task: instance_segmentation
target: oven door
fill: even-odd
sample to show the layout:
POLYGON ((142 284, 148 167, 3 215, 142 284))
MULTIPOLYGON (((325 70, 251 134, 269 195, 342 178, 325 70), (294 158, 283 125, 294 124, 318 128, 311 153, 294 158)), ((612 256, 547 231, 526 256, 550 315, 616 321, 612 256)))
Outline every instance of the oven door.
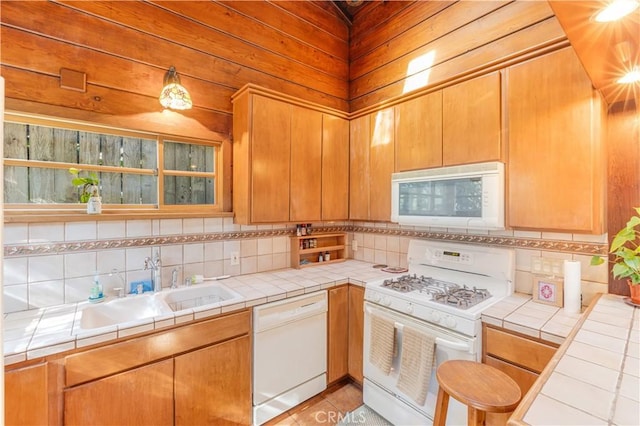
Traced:
MULTIPOLYGON (((437 399, 438 384, 435 375, 437 367, 446 360, 455 359, 478 361, 477 339, 457 334, 446 329, 365 301, 363 367, 365 380, 364 387, 364 402, 392 423, 407 425, 432 423, 437 399), (409 326, 423 333, 434 336, 436 344, 434 365, 432 369, 426 400, 424 404, 420 405, 410 396, 403 393, 397 388, 403 345, 403 330, 405 326, 409 326), (395 334, 395 350, 390 373, 386 374, 370 361, 371 333, 371 315, 375 315, 394 322, 395 334)), ((447 417, 447 424, 467 424, 467 408, 451 397, 447 417)))

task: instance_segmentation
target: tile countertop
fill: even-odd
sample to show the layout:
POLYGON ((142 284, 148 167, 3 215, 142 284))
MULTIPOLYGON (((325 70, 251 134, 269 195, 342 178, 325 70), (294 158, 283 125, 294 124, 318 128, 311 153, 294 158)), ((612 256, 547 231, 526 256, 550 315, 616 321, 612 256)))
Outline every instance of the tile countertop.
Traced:
POLYGON ((286 269, 231 277, 220 282, 245 297, 243 302, 229 305, 222 304, 212 309, 200 308, 187 309, 160 317, 156 317, 88 330, 79 329, 82 310, 90 305, 88 301, 20 312, 5 314, 3 319, 4 363, 8 365, 55 354, 169 327, 180 324, 242 309, 265 303, 333 287, 341 284, 350 283, 363 286, 366 282, 396 275, 373 268, 371 263, 353 260, 348 260, 344 262, 301 269, 286 269))
POLYGON ((515 295, 488 310, 483 319, 498 325, 495 321, 503 321, 504 327, 528 334, 540 333, 539 337, 551 340, 564 334, 570 328, 565 340, 508 421, 509 426, 533 425, 640 425, 640 309, 627 305, 621 296, 605 294, 597 296, 572 329, 569 323, 569 319, 559 310, 545 320, 539 308, 548 306, 535 306, 524 295, 515 295), (533 318, 529 324, 524 320, 525 316, 533 318))
POLYGON ((549 305, 532 301, 531 295, 519 293, 515 293, 490 307, 482 312, 482 322, 544 340, 559 345, 563 343, 581 317, 581 313, 572 314, 566 313, 564 309, 549 305))

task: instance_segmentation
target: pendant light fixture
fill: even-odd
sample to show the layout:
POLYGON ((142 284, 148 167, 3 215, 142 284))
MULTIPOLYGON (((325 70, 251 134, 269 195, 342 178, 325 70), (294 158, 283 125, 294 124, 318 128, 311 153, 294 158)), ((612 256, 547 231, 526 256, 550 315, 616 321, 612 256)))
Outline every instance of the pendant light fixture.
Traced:
POLYGON ((163 88, 159 98, 161 105, 165 108, 177 110, 184 110, 192 108, 192 100, 187 90, 181 85, 179 76, 174 66, 171 66, 164 77, 163 88))

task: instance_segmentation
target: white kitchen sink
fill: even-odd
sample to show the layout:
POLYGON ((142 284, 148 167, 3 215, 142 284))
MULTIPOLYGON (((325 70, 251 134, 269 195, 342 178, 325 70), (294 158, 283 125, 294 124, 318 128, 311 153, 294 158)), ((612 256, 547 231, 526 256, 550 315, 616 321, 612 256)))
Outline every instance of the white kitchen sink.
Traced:
POLYGON ((211 307, 224 303, 226 305, 241 302, 244 297, 220 283, 215 283, 207 284, 202 284, 188 287, 184 287, 159 293, 159 297, 161 297, 173 311, 179 311, 192 308, 207 306, 211 305, 211 307))
POLYGON ((170 314, 174 312, 197 307, 213 307, 230 304, 237 303, 245 298, 220 283, 212 283, 161 291, 162 292, 131 296, 117 299, 102 304, 86 306, 83 310, 79 325, 81 329, 90 329, 150 318, 170 314))
POLYGON ((154 295, 139 295, 116 299, 106 303, 88 306, 83 309, 80 321, 80 328, 85 329, 90 329, 154 317, 169 314, 173 313, 164 301, 154 295))

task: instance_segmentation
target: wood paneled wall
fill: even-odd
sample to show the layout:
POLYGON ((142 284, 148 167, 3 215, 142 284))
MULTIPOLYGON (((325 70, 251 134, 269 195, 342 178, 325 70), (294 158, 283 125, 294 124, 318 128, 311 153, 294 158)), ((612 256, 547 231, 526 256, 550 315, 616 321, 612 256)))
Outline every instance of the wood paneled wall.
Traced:
POLYGON ((422 88, 436 85, 477 72, 537 48, 567 39, 547 2, 530 1, 374 1, 362 6, 354 16, 350 44, 350 93, 351 111, 357 111, 422 88))
POLYGON ((349 27, 337 8, 329 1, 61 1, 13 1, 0 3, 1 72, 6 80, 7 108, 83 120, 136 129, 195 137, 227 139, 231 131, 231 94, 249 82, 344 111, 348 111, 348 47, 349 27), (190 91, 195 108, 181 113, 163 111, 158 101, 164 74, 171 64, 175 66, 185 87, 190 91), (87 73, 87 93, 59 88, 60 68, 67 68, 87 73))

